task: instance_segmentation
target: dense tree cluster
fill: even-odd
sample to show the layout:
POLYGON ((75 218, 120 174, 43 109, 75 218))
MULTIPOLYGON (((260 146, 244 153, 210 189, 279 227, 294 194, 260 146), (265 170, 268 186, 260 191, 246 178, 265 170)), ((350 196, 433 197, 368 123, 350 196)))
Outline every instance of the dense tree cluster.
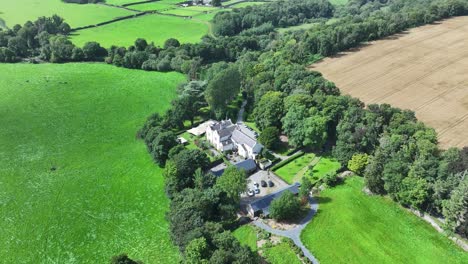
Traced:
POLYGON ((292 220, 298 216, 298 212, 300 212, 301 208, 301 204, 299 198, 295 196, 292 192, 288 191, 282 194, 279 198, 271 202, 269 209, 271 217, 279 221, 288 220, 292 220))
MULTIPOLYGON (((214 18, 214 33, 221 36, 233 36, 249 29, 251 34, 260 32, 251 30, 254 28, 265 28, 272 29, 275 27, 285 27, 304 23, 313 18, 329 18, 333 16, 334 7, 329 1, 323 0, 289 0, 287 1, 276 1, 267 5, 256 5, 245 8, 235 9, 231 12, 219 12, 214 18)), ((267 33, 269 30, 262 29, 263 33, 267 33)))

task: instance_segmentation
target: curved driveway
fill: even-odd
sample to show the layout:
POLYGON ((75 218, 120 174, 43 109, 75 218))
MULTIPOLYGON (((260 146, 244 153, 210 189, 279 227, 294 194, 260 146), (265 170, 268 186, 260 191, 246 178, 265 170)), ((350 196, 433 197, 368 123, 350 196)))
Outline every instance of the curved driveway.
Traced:
POLYGON ((292 239, 295 244, 302 250, 305 256, 311 260, 314 264, 318 264, 319 262, 303 244, 300 239, 300 235, 302 231, 311 220, 316 213, 318 209, 318 204, 315 199, 311 198, 310 197, 309 202, 311 207, 306 217, 300 221, 295 228, 288 230, 281 230, 275 229, 269 226, 259 219, 258 219, 253 222, 256 226, 276 235, 286 237, 292 239))

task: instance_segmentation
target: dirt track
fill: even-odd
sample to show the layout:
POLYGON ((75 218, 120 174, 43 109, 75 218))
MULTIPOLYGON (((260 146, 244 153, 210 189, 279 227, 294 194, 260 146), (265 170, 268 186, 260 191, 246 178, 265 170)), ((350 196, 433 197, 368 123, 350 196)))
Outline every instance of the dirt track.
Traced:
POLYGON ((332 58, 328 58, 311 66, 311 69, 319 71, 328 79, 336 83, 343 93, 357 97, 366 103, 387 103, 402 108, 414 110, 418 118, 430 126, 435 128, 438 133, 441 147, 445 148, 455 146, 459 147, 468 146, 468 16, 446 20, 436 24, 417 28, 390 38, 370 43, 354 51, 344 53, 332 58))

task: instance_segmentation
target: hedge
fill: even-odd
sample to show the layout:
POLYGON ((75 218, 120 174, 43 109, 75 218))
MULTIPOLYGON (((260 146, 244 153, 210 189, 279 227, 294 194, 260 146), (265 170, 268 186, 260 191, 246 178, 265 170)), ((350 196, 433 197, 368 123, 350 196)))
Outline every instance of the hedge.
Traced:
POLYGON ((282 161, 278 163, 272 167, 271 168, 272 171, 278 170, 280 168, 286 165, 294 160, 299 157, 300 157, 306 153, 302 151, 300 151, 298 152, 287 159, 282 161))

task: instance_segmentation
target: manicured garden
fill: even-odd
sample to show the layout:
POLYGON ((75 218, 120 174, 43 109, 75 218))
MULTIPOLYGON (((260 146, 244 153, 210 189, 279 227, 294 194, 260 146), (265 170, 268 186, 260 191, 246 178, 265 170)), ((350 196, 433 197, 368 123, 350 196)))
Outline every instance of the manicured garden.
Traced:
POLYGON ((341 165, 337 160, 331 157, 323 156, 315 166, 307 172, 307 175, 312 177, 313 180, 317 180, 321 178, 326 175, 326 174, 331 172, 335 172, 340 169, 341 165))
POLYGON ((288 183, 292 184, 295 180, 300 180, 295 176, 302 170, 307 169, 307 166, 313 161, 316 156, 314 153, 307 153, 299 157, 288 163, 284 166, 275 171, 275 173, 288 183))
POLYGON ((359 177, 347 178, 346 183, 323 191, 318 199, 320 205, 318 213, 301 235, 301 240, 322 264, 333 263, 418 263, 424 264, 437 263, 468 263, 468 254, 459 248, 445 236, 439 233, 427 223, 403 209, 389 198, 378 196, 369 196, 362 192, 364 185, 363 179, 359 177))
POLYGON ((131 46, 137 38, 144 38, 149 42, 153 41, 157 45, 163 45, 166 40, 170 38, 176 38, 182 43, 192 43, 199 42, 202 36, 208 33, 208 26, 201 22, 177 17, 158 15, 153 14, 151 15, 146 15, 136 18, 122 21, 98 27, 77 31, 75 36, 71 38, 76 45, 80 46, 89 41, 96 41, 106 48, 112 45, 125 46, 131 46), (121 32, 121 34, 116 34, 116 32, 121 32))
POLYGON ((164 111, 176 94, 176 85, 186 79, 183 75, 176 73, 160 73, 129 70, 102 64, 0 64, 0 152, 0 258, 7 263, 33 263, 37 262, 64 263, 108 263, 111 256, 125 252, 134 259, 140 259, 146 263, 177 263, 180 259, 177 248, 171 243, 165 213, 168 208, 168 201, 164 193, 162 170, 154 165, 143 142, 136 140, 135 135, 150 114, 156 111, 164 111))
POLYGON ((0 2, 0 18, 4 20, 7 26, 11 28, 16 24, 20 24, 22 25, 29 20, 33 21, 42 16, 51 16, 56 14, 64 18, 67 23, 69 23, 72 28, 81 26, 92 25, 102 22, 111 20, 117 17, 126 16, 133 14, 133 12, 122 9, 93 4, 82 5, 65 3, 60 0, 19 0, 9 1, 5 0, 0 2))

